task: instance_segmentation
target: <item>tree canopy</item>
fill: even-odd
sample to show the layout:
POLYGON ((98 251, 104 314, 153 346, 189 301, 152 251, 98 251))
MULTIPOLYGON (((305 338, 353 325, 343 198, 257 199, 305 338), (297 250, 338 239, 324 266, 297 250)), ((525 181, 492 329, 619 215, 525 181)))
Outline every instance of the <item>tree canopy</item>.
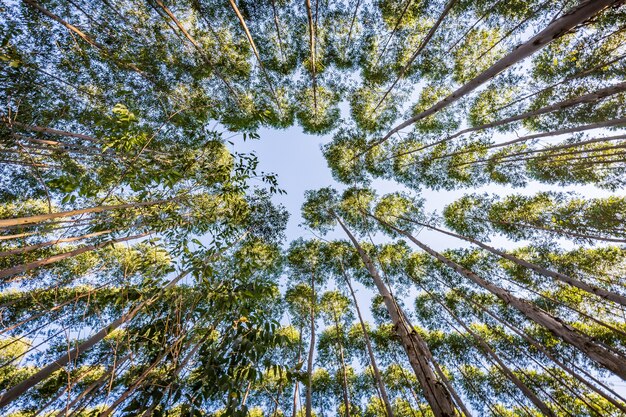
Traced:
POLYGON ((201 417, 443 417, 626 416, 626 119, 626 6, 619 0, 0 0, 0 415, 12 417, 201 417), (235 152, 235 143, 261 140, 283 128, 325 138, 320 150, 336 183, 303 193, 301 237, 285 233, 290 216, 281 199, 285 192, 276 173, 261 171, 256 152, 235 152))

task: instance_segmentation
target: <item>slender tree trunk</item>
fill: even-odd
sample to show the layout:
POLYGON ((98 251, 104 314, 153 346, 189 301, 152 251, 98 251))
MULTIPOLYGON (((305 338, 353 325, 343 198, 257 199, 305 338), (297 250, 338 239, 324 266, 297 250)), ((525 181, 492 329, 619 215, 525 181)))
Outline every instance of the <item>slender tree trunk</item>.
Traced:
POLYGON ((493 122, 465 129, 437 141, 422 146, 416 149, 410 150, 393 155, 393 158, 415 153, 435 146, 449 141, 462 135, 468 133, 498 127, 518 121, 569 108, 577 105, 597 102, 616 94, 626 91, 626 82, 622 82, 614 85, 597 90, 593 92, 565 100, 533 110, 493 122))
MULTIPOLYGON (((541 90, 523 96, 493 110, 493 113, 496 113, 511 106, 533 97, 537 96, 560 85, 561 85, 576 79, 582 78, 610 65, 621 61, 626 55, 625 53, 606 62, 602 62, 592 67, 574 74, 558 82, 541 89, 541 90)), ((613 52, 614 49, 610 51, 613 52)))
MULTIPOLYGON (((470 165, 484 165, 493 162, 494 166, 511 164, 518 165, 524 162, 533 162, 540 163, 545 162, 551 164, 556 158, 560 158, 559 163, 592 159, 592 161, 586 165, 594 165, 602 163, 607 163, 620 162, 622 159, 614 160, 607 160, 607 158, 624 155, 626 152, 622 151, 610 153, 603 153, 607 151, 617 150, 626 148, 626 144, 596 148, 582 149, 566 152, 551 153, 559 148, 564 149, 559 146, 551 148, 538 149, 499 156, 495 156, 485 159, 481 159, 469 162, 465 162, 458 164, 450 165, 450 168, 457 168, 470 165), (521 157, 514 157, 520 155, 530 155, 528 154, 540 153, 540 155, 521 157)), ((580 146, 577 144, 563 145, 563 147, 573 147, 580 146)), ((617 140, 622 139, 621 137, 605 138, 611 140, 617 140)), ((594 142, 602 141, 603 137, 598 140, 594 140, 594 142)))
POLYGON ((34 168, 56 168, 60 167, 58 165, 54 165, 39 163, 31 163, 23 161, 19 161, 7 159, 0 159, 0 163, 2 164, 13 165, 17 165, 29 167, 34 168))
POLYGON ((317 115, 317 89, 316 72, 316 68, 315 37, 316 37, 314 24, 313 23, 313 19, 310 0, 305 0, 305 4, 307 12, 308 25, 310 49, 310 53, 312 76, 312 82, 314 105, 314 111, 317 115))
POLYGON ((412 0, 407 0, 399 16, 395 23, 393 28, 382 49, 382 50, 377 57, 375 61, 376 65, 383 58, 386 52, 388 46, 390 42, 393 38, 405 15, 408 9, 412 2, 412 0))
POLYGON ((91 45, 99 49, 105 49, 103 45, 97 42, 76 27, 63 20, 38 4, 35 0, 22 0, 23 2, 59 23, 78 36, 86 42, 91 45))
POLYGON ((55 245, 61 243, 67 243, 91 238, 110 233, 111 230, 96 232, 74 237, 66 238, 60 238, 53 240, 32 245, 25 246, 10 250, 2 252, 0 252, 0 258, 24 253, 49 246, 55 245))
MULTIPOLYGON (((487 146, 480 150, 488 150, 503 147, 536 139, 547 137, 557 136, 572 133, 601 128, 619 126, 626 124, 626 118, 618 118, 601 122, 578 126, 571 128, 566 128, 553 131, 534 134, 520 137, 516 139, 487 146)), ((461 155, 474 152, 474 150, 462 150, 442 155, 430 157, 429 161, 461 155)))
POLYGON ((175 286, 181 280, 188 275, 190 271, 189 270, 180 274, 165 286, 154 296, 140 303, 131 310, 74 348, 66 354, 61 355, 54 361, 41 369, 23 381, 8 389, 0 398, 0 408, 4 407, 11 403, 22 395, 31 388, 49 377, 50 375, 76 359, 83 353, 91 348, 119 327, 132 319, 145 307, 153 303, 167 290, 175 286))
POLYGON ((345 50, 349 51, 351 44, 351 40, 354 24, 358 13, 358 9, 360 5, 361 0, 357 0, 357 2, 355 6, 354 12, 352 16, 351 23, 349 29, 345 50))
POLYGON ((483 221, 487 221, 493 224, 497 224, 539 230, 561 235, 570 236, 576 238, 595 240, 608 242, 612 242, 625 243, 626 239, 621 239, 609 238, 596 235, 591 235, 587 234, 555 229, 543 226, 526 224, 524 223, 507 222, 503 221, 490 220, 479 218, 472 218, 474 219, 483 221))
POLYGON ((270 90, 273 96, 275 102, 277 106, 277 110, 282 113, 281 105, 275 90, 271 79, 262 61, 258 50, 243 16, 240 11, 236 4, 235 0, 229 0, 231 7, 235 13, 245 33, 247 39, 251 47, 259 65, 267 81, 270 90))
POLYGON ((586 283, 564 274, 544 268, 532 263, 516 257, 507 253, 485 244, 472 238, 440 229, 436 227, 408 219, 403 218, 421 226, 423 226, 444 234, 472 243, 492 253, 515 263, 518 265, 528 268, 542 275, 555 279, 592 294, 610 301, 626 306, 626 297, 586 283))
POLYGON ((588 336, 581 334, 568 324, 553 316, 544 310, 525 300, 520 299, 504 289, 488 282, 469 270, 440 254, 416 239, 412 235, 385 222, 379 218, 375 217, 381 223, 406 237, 423 250, 447 266, 451 268, 477 285, 492 293, 506 304, 511 305, 531 320, 543 326, 554 335, 569 344, 577 348, 591 359, 620 377, 626 380, 626 358, 611 351, 588 336))
MULTIPOLYGON (((0 335, 4 334, 19 327, 24 324, 42 317, 44 316, 48 316, 52 313, 70 304, 78 302, 82 298, 91 296, 95 292, 109 284, 114 281, 111 280, 83 294, 78 295, 66 301, 59 304, 53 306, 39 313, 31 315, 27 318, 20 321, 12 325, 5 327, 0 330, 0 335)), ((8 307, 6 303, 4 306, 0 306, 0 308, 8 307)))
POLYGON ((141 234, 115 239, 108 241, 86 246, 67 252, 55 255, 47 258, 1 270, 0 271, 0 279, 21 273, 24 273, 37 268, 54 263, 76 256, 80 254, 98 249, 108 245, 138 239, 146 236, 150 233, 143 233, 141 234))
POLYGON ((278 43, 281 59, 284 60, 284 53, 280 28, 280 24, 278 14, 276 7, 275 0, 271 0, 271 4, 273 13, 273 17, 276 30, 277 34, 278 43))
POLYGON ((99 50, 110 58, 120 66, 129 68, 141 75, 147 80, 154 83, 153 79, 135 65, 131 63, 121 62, 113 57, 115 56, 106 47, 89 36, 73 25, 72 25, 46 9, 39 4, 34 0, 21 0, 25 3, 63 26, 71 32, 78 36, 90 45, 99 50))
MULTIPOLYGON (((566 156, 583 153, 592 153, 615 149, 623 149, 626 145, 621 145, 607 146, 599 148, 582 149, 576 150, 572 152, 551 154, 550 152, 566 149, 570 149, 595 143, 612 141, 625 139, 626 135, 619 135, 617 136, 595 138, 583 141, 561 145, 528 150, 500 156, 491 156, 491 157, 453 165, 450 167, 457 167, 495 161, 498 163, 506 163, 529 160, 551 158, 555 157, 566 156), (528 158, 515 158, 513 157, 533 154, 546 153, 546 155, 535 156, 528 158)), ((603 157, 608 155, 599 155, 603 157)))
POLYGON ((184 333, 179 339, 172 343, 157 356, 157 357, 142 373, 129 388, 125 391, 105 410, 98 414, 98 417, 107 417, 123 402, 131 395, 132 395, 153 369, 159 365, 163 359, 175 349, 185 336, 184 333))
MULTIPOLYGON (((467 297, 464 293, 456 291, 453 287, 447 286, 453 291, 460 295, 467 303, 476 307, 506 327, 510 329, 525 340, 531 345, 544 354, 547 358, 584 385, 607 400, 621 410, 626 413, 626 403, 623 403, 612 397, 591 383, 590 379, 596 379, 592 376, 588 375, 589 378, 584 377, 549 352, 546 347, 533 338, 529 336, 524 332, 511 324, 508 320, 504 320, 480 304, 467 297)), ((618 398, 622 399, 617 393, 603 383, 596 380, 604 389, 606 389, 618 398)))
POLYGON ((315 319, 316 297, 315 288, 315 275, 312 273, 311 282, 312 295, 310 317, 311 334, 308 354, 307 363, 307 387, 305 405, 306 411, 306 417, 312 417, 312 386, 313 364, 315 344, 315 334, 316 330, 315 319))
POLYGON ((373 370, 375 379, 385 407, 387 417, 394 417, 394 415, 390 401, 376 361, 370 339, 354 291, 349 278, 344 271, 342 265, 342 273, 351 294, 356 311, 362 329, 367 350, 373 370))
POLYGON ((172 198, 168 199, 134 203, 130 203, 106 206, 99 206, 62 212, 51 213, 18 218, 4 219, 0 219, 0 228, 6 228, 12 226, 21 226, 38 223, 48 220, 59 218, 69 217, 91 213, 96 213, 113 210, 150 206, 163 204, 177 201, 181 198, 172 198))
POLYGON ((68 411, 81 400, 88 395, 93 391, 96 390, 105 383, 106 379, 118 369, 123 366, 130 358, 132 354, 128 354, 104 372, 104 374, 91 384, 69 403, 62 407, 60 411, 54 417, 62 417, 66 416, 68 411))
POLYGON ((397 132, 449 106, 470 93, 480 86, 506 69, 535 53, 551 42, 561 37, 572 30, 578 25, 599 13, 606 8, 612 5, 620 3, 624 0, 584 0, 559 18, 553 21, 543 30, 502 58, 480 74, 439 102, 422 112, 395 127, 381 139, 369 146, 363 153, 367 152, 374 147, 379 145, 397 132))
MULTIPOLYGON (((204 341, 208 337, 208 333, 207 336, 201 341, 196 344, 187 354, 173 372, 173 382, 169 383, 167 387, 167 391, 169 392, 173 383, 180 373, 193 357, 202 346, 204 341)), ((145 413, 142 414, 142 416, 151 416, 154 410, 161 402, 155 400, 145 413)))
POLYGON ((437 30, 456 2, 456 0, 449 0, 445 6, 444 9, 419 45, 416 51, 414 52, 391 85, 384 94, 377 104, 371 114, 375 114, 376 111, 388 96, 396 85, 401 80, 417 58, 425 48, 434 35, 437 30))
POLYGON ((348 388, 347 372, 346 369, 345 358, 343 345, 340 340, 340 331, 338 319, 335 315, 335 323, 336 335, 338 339, 338 344, 342 373, 342 384, 343 398, 345 409, 346 417, 351 417, 350 408, 350 402, 348 388))
POLYGON ((71 390, 72 384, 77 384, 91 373, 93 369, 92 369, 85 372, 74 380, 70 380, 64 388, 59 390, 54 397, 50 399, 47 403, 42 406, 33 414, 28 417, 36 417, 43 413, 49 406, 53 404, 57 401, 66 393, 71 390))
POLYGON ((430 297, 440 305, 478 344, 488 357, 492 359, 496 363, 503 373, 544 415, 551 417, 556 417, 556 415, 527 385, 523 383, 499 357, 484 339, 477 334, 468 326, 450 309, 437 297, 420 284, 421 288, 428 293, 430 297))
POLYGON ((230 83, 223 75, 215 65, 210 56, 204 52, 200 45, 189 33, 166 5, 160 0, 155 0, 156 4, 162 9, 199 53, 203 59, 222 82, 240 105, 241 103, 238 93, 230 83))
POLYGON ((372 261, 362 248, 356 239, 336 214, 332 213, 357 250, 384 301, 387 310, 391 318, 396 333, 400 339, 418 380, 423 390, 424 395, 436 417, 452 417, 457 416, 456 408, 445 385, 437 379, 430 364, 434 361, 431 353, 423 339, 406 323, 404 316, 378 273, 372 261))
MULTIPOLYGON (((297 411, 297 399, 299 391, 299 381, 295 381, 294 388, 293 398, 292 411, 292 417, 296 417, 297 411)), ((299 364, 301 360, 302 346, 302 330, 303 332, 302 326, 299 330, 299 340, 298 347, 297 364, 299 364)))
POLYGON ((39 232, 24 232, 26 233, 21 233, 17 234, 0 236, 0 241, 6 240, 17 239, 19 238, 31 236, 39 234, 39 232))

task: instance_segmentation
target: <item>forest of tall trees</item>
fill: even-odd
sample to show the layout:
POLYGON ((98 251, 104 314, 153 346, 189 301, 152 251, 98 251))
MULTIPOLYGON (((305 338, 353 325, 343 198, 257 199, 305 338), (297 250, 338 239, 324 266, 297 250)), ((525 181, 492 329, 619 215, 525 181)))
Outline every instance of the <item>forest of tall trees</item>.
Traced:
POLYGON ((0 0, 0 417, 201 417, 537 417, 626 416, 626 5, 620 0, 0 0), (256 152, 235 152, 237 142, 266 140, 267 134, 292 128, 323 140, 321 149, 335 182, 317 190, 301 190, 301 237, 286 233, 289 217, 280 176, 262 169, 256 152), (432 195, 450 198, 433 210, 432 195))

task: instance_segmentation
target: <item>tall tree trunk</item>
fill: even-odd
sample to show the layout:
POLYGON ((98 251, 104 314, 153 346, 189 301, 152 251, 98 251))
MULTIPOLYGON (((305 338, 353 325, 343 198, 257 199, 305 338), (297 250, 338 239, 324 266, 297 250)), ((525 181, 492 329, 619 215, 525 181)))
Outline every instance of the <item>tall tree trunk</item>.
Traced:
POLYGON ((351 21, 347 38, 346 46, 345 50, 349 51, 351 44, 351 40, 354 24, 358 13, 358 9, 360 5, 361 0, 357 0, 354 11, 351 21))
MULTIPOLYGON (((493 155, 487 158, 479 159, 469 162, 464 162, 459 164, 451 165, 451 167, 458 167, 477 164, 486 163, 494 161, 498 163, 506 163, 542 159, 572 155, 584 153, 592 153, 601 152, 606 150, 623 149, 626 145, 620 145, 606 146, 598 148, 580 149, 564 153, 560 152, 552 154, 555 151, 574 148, 595 143, 608 142, 625 139, 626 135, 616 135, 618 136, 603 137, 595 138, 578 142, 527 150, 499 156, 493 155), (528 157, 514 158, 518 156, 546 153, 542 155, 528 157)), ((605 154, 600 157, 608 156, 605 154)))
POLYGON ((345 357, 343 345, 340 339, 340 331, 338 319, 335 315, 335 326, 336 334, 338 341, 339 354, 340 358, 342 374, 342 388, 343 400, 345 408, 346 417, 351 417, 350 408, 350 401, 348 387, 347 373, 345 361, 345 357))
POLYGON ((556 417, 556 415, 528 386, 521 381, 493 350, 486 341, 475 332, 468 326, 450 309, 437 297, 420 284, 419 286, 428 293, 431 298, 435 301, 472 337, 485 353, 487 357, 491 358, 498 366, 502 372, 544 415, 551 417, 556 417))
POLYGON ((395 133, 449 106, 470 93, 480 86, 506 69, 535 53, 551 42, 561 37, 583 22, 594 16, 609 6, 623 2, 623 0, 584 0, 559 18, 551 22, 547 27, 527 41, 515 48, 507 55, 499 60, 490 67, 445 98, 424 111, 396 126, 381 139, 376 141, 366 149, 363 153, 367 152, 374 147, 380 145, 395 133))
POLYGON ((108 377, 121 367, 125 365, 126 361, 131 358, 131 354, 127 354, 121 359, 115 363, 109 368, 95 381, 86 388, 75 398, 71 402, 67 404, 59 410, 55 417, 63 417, 67 416, 67 412, 75 405, 81 400, 92 392, 100 388, 105 382, 108 377))
POLYGON ((467 303, 476 307, 521 337, 559 367, 590 389, 601 396, 621 410, 626 413, 626 402, 621 402, 606 393, 590 382, 594 380, 603 388, 623 401, 622 397, 602 382, 597 380, 591 375, 587 375, 589 378, 584 377, 556 357, 543 345, 512 324, 507 320, 503 319, 486 308, 482 305, 467 297, 463 292, 455 291, 455 289, 449 286, 450 289, 460 295, 467 303))
POLYGON ((560 235, 571 236, 569 237, 577 238, 595 240, 609 242, 626 243, 626 239, 620 239, 604 237, 596 235, 593 235, 582 233, 573 232, 565 230, 561 230, 548 227, 545 226, 533 225, 522 223, 500 221, 484 219, 482 218, 472 217, 473 220, 487 221, 493 224, 497 224, 524 228, 544 231, 560 235))
POLYGON ((241 107, 241 103, 239 95, 235 89, 219 70, 209 55, 203 50, 198 42, 193 38, 167 6, 160 0, 155 0, 156 3, 176 25, 177 27, 200 54, 204 61, 208 64, 211 69, 226 87, 241 107))
POLYGON ((469 270, 449 259, 424 244, 408 233, 374 216, 379 222, 406 237, 423 250, 464 277, 493 294, 505 303, 514 307, 529 319, 543 326, 554 335, 569 344, 577 348, 591 359, 620 377, 626 380, 626 358, 611 351, 588 336, 581 334, 568 324, 553 316, 544 310, 525 300, 520 299, 504 289, 485 280, 469 270))
POLYGON ((419 45, 416 51, 412 55, 402 69, 394 81, 384 94, 377 104, 372 112, 372 116, 388 96, 397 84, 404 76, 408 70, 427 45, 435 33, 456 2, 456 0, 449 0, 445 6, 444 9, 419 45))
POLYGON ((264 75, 267 81, 275 102, 277 106, 277 110, 282 114, 281 105, 275 90, 271 79, 262 61, 258 50, 243 16, 240 11, 236 4, 235 0, 229 0, 231 7, 235 13, 245 33, 247 39, 251 47, 256 58, 260 68, 264 75))
POLYGON ((99 206, 62 212, 51 213, 18 218, 2 219, 0 221, 0 228, 5 228, 13 226, 21 226, 38 223, 48 220, 59 218, 69 217, 91 213, 96 213, 113 210, 142 207, 163 204, 177 201, 181 198, 172 198, 168 199, 143 202, 122 204, 106 206, 99 206))
POLYGON ((150 233, 144 233, 136 235, 111 240, 92 245, 85 246, 71 251, 55 255, 50 257, 25 264, 18 265, 13 267, 2 270, 0 270, 0 279, 21 273, 27 272, 34 269, 70 258, 86 252, 89 252, 111 244, 134 240, 147 236, 150 233))
POLYGON ((394 158, 411 154, 442 144, 467 133, 498 127, 518 121, 569 108, 578 105, 592 103, 603 100, 608 97, 626 91, 626 82, 622 82, 611 86, 600 89, 590 93, 568 99, 533 110, 527 111, 523 113, 493 122, 465 129, 437 141, 422 146, 416 149, 410 150, 396 154, 392 156, 394 158))
MULTIPOLYGON (((559 158, 558 163, 586 160, 592 159, 586 166, 604 163, 614 163, 621 162, 623 159, 605 159, 626 154, 626 152, 622 151, 607 153, 604 151, 609 151, 618 150, 626 148, 626 144, 607 146, 597 148, 581 149, 565 152, 561 152, 551 153, 556 150, 581 146, 578 144, 569 144, 560 146, 537 149, 499 156, 493 156, 483 159, 451 165, 449 166, 451 169, 471 165, 483 165, 493 163, 494 167, 510 164, 519 166, 522 162, 552 163, 554 159, 559 158), (530 156, 515 157, 520 155, 530 155, 530 156), (531 155, 538 153, 540 155, 531 155)), ((590 140, 589 143, 624 139, 621 137, 610 137, 590 140)))
POLYGON ((99 331, 67 353, 60 356, 53 362, 42 368, 28 378, 7 390, 0 398, 0 408, 7 406, 35 385, 47 379, 50 375, 76 359, 83 353, 91 348, 119 327, 132 319, 145 307, 153 303, 167 290, 175 286, 181 280, 189 274, 190 270, 180 274, 172 280, 155 295, 142 302, 104 328, 99 331))
MULTIPOLYGON (((576 79, 582 78, 593 73, 594 72, 620 61, 626 57, 626 54, 622 54, 606 62, 602 62, 590 68, 585 69, 569 76, 558 82, 550 85, 539 90, 514 100, 504 105, 492 110, 495 114, 496 113, 511 106, 526 100, 532 97, 534 97, 561 85, 576 79)), ((612 49, 609 54, 613 52, 616 49, 612 49)))
POLYGON ((0 241, 6 240, 17 239, 23 237, 27 237, 35 235, 39 233, 40 232, 24 232, 26 233, 22 233, 10 235, 6 235, 0 236, 0 241))
POLYGON ((532 263, 516 257, 507 253, 485 244, 472 238, 440 229, 434 226, 403 218, 421 226, 429 228, 436 231, 474 244, 492 253, 515 263, 518 265, 528 268, 540 274, 560 281, 597 296, 620 304, 626 307, 626 297, 586 283, 564 274, 544 268, 532 263))
POLYGON ((160 352, 156 359, 149 365, 133 383, 130 387, 129 387, 106 409, 98 414, 98 417, 107 417, 122 403, 131 395, 133 394, 153 369, 157 367, 162 361, 165 358, 181 343, 183 338, 186 336, 186 331, 175 341, 167 346, 164 350, 160 352))
POLYGON ((8 121, 0 119, 1 122, 9 126, 15 126, 21 129, 58 136, 63 136, 76 138, 89 141, 95 143, 100 143, 101 141, 93 137, 88 135, 64 131, 47 127, 26 124, 15 121, 8 121))
MULTIPOLYGON (((516 139, 487 146, 480 150, 488 150, 528 141, 535 139, 562 135, 570 133, 574 133, 589 130, 609 127, 620 126, 626 124, 626 118, 618 118, 596 123, 578 126, 577 127, 560 129, 553 131, 534 134, 520 137, 516 139)), ((437 156, 430 157, 429 161, 451 157, 474 152, 474 150, 462 150, 437 156)))
MULTIPOLYGON (((210 331, 200 342, 196 343, 194 347, 190 350, 180 363, 174 370, 172 374, 172 381, 167 386, 164 391, 168 391, 165 395, 170 392, 173 384, 180 373, 192 358, 202 346, 205 339, 207 339, 210 334, 210 331)), ((141 414, 141 417, 147 417, 151 416, 155 408, 160 404, 162 397, 160 399, 154 400, 152 404, 145 412, 141 414)))
POLYGON ((0 258, 24 253, 32 251, 38 249, 54 245, 61 243, 67 243, 99 236, 105 234, 112 232, 111 230, 106 230, 104 231, 96 232, 87 234, 80 236, 71 237, 67 238, 60 238, 53 240, 31 245, 21 247, 2 252, 0 252, 0 258))
POLYGON ((430 365, 434 359, 424 340, 406 323, 404 315, 390 293, 379 274, 372 261, 362 248, 356 239, 336 214, 332 213, 344 231, 348 236, 359 254, 384 301, 387 310, 391 318, 395 331, 401 342, 407 354, 410 363, 423 390, 424 395, 436 417, 452 417, 457 416, 456 408, 444 383, 438 380, 430 365))
POLYGON ((150 76, 140 69, 134 64, 120 61, 119 59, 114 58, 115 54, 111 53, 111 51, 102 44, 96 41, 75 26, 65 21, 58 16, 49 11, 39 4, 34 0, 21 0, 26 4, 52 19, 63 26, 71 32, 78 36, 86 42, 100 51, 109 58, 113 60, 115 63, 121 67, 126 67, 131 69, 139 74, 147 80, 153 83, 155 82, 150 76))
POLYGON ((271 0, 271 4, 273 13, 273 17, 276 30, 277 34, 278 44, 281 58, 284 62, 284 53, 281 33, 280 28, 280 24, 278 14, 276 7, 275 0, 271 0))
POLYGON ((342 273, 351 294, 360 324, 362 329, 367 350, 373 370, 375 379, 385 407, 387 417, 394 417, 394 415, 390 401, 376 361, 371 343, 358 303, 357 299, 349 278, 343 269, 343 264, 342 266, 342 273))
MULTIPOLYGON (((583 376, 557 358, 547 350, 547 348, 536 340, 532 338, 506 320, 504 320, 493 313, 489 310, 478 304, 473 301, 469 301, 464 296, 463 298, 485 312, 499 322, 510 329, 529 343, 559 367, 572 376, 588 388, 605 399, 625 413, 626 413, 626 403, 618 401, 590 382, 593 378, 590 374, 588 379, 583 376)), ((622 399, 616 392, 602 382, 596 380, 602 387, 618 397, 622 399)))
MULTIPOLYGON (((297 400, 299 392, 299 381, 295 381, 294 388, 293 398, 292 411, 292 417, 296 417, 297 411, 297 400)), ((299 364, 301 360, 302 346, 302 333, 303 329, 302 326, 299 330, 299 340, 298 347, 297 364, 299 364)))
MULTIPOLYGON (((72 303, 76 303, 83 298, 92 296, 94 292, 99 290, 112 283, 115 280, 110 280, 89 291, 69 299, 59 304, 53 306, 45 310, 35 314, 32 314, 28 317, 14 324, 3 327, 0 331, 0 336, 19 327, 24 324, 42 317, 44 316, 48 316, 52 313, 72 303)), ((5 308, 20 300, 22 297, 16 298, 14 302, 8 303, 4 303, 0 308, 5 308)), ((33 297, 34 301, 37 297, 33 297)))
POLYGON ((315 319, 316 298, 315 287, 315 275, 312 273, 311 282, 312 295, 310 317, 310 330, 311 334, 307 362, 307 386, 305 407, 306 417, 312 417, 312 386, 313 364, 315 344, 315 334, 316 330, 315 319))
POLYGON ((313 20, 311 5, 310 0, 305 0, 305 4, 307 12, 308 26, 309 35, 310 51, 310 55, 312 75, 312 84, 314 104, 314 113, 317 114, 317 91, 316 70, 316 66, 315 39, 316 35, 313 20))
POLYGON ((405 15, 408 9, 412 2, 412 0, 406 0, 406 2, 392 29, 392 30, 383 46, 382 50, 379 54, 374 62, 378 64, 385 54, 388 46, 390 42, 393 38, 405 15))

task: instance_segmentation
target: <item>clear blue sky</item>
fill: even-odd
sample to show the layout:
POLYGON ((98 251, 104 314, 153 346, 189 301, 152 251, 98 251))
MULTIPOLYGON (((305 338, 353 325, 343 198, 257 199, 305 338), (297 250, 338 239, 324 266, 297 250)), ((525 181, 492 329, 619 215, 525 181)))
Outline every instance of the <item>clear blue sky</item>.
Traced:
MULTIPOLYGON (((304 191, 330 186, 341 190, 346 187, 334 180, 319 147, 331 140, 332 135, 318 136, 304 134, 298 125, 285 130, 259 129, 260 140, 256 140, 243 142, 239 136, 232 150, 239 152, 256 152, 259 159, 259 171, 273 172, 278 175, 279 186, 286 191, 287 195, 277 195, 273 200, 284 205, 291 214, 286 233, 288 242, 299 237, 312 238, 312 233, 299 226, 302 222, 300 211, 304 198, 304 191)), ((440 210, 445 206, 465 194, 475 192, 486 192, 503 195, 514 193, 525 194, 533 194, 539 191, 553 190, 558 191, 575 191, 589 198, 619 194, 625 195, 623 190, 613 193, 590 186, 574 186, 562 187, 533 183, 526 187, 514 189, 510 187, 490 185, 476 189, 462 189, 451 191, 437 191, 423 190, 422 195, 426 201, 426 211, 440 210)), ((432 232, 424 230, 420 234, 435 249, 467 246, 464 242, 432 232)), ((378 195, 405 189, 392 181, 376 180, 372 186, 378 195)), ((514 244, 504 238, 497 237, 492 240, 493 245, 504 247, 520 246, 521 242, 514 244)), ((330 238, 347 238, 339 231, 329 234, 330 238)), ((567 136, 562 136, 550 141, 564 140, 567 136)))

